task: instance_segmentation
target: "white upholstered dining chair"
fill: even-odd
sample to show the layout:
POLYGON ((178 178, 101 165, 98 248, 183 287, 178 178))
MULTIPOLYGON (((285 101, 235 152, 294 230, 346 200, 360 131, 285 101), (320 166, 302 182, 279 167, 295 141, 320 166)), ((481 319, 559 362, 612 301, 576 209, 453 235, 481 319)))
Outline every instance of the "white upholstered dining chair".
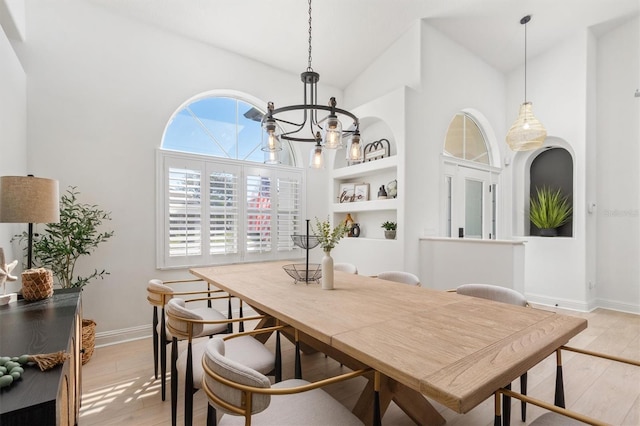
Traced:
POLYGON ((406 284, 414 286, 421 286, 419 278, 415 275, 411 273, 403 271, 386 271, 378 274, 377 278, 385 280, 397 282, 406 284))
POLYGON ((228 356, 229 346, 236 337, 232 335, 227 338, 215 337, 207 342, 203 362, 203 366, 205 374, 202 386, 209 399, 209 403, 223 414, 218 426, 243 425, 266 426, 277 425, 282 426, 293 425, 318 426, 335 425, 354 426, 363 424, 352 412, 320 388, 329 384, 350 379, 367 373, 371 369, 354 371, 312 383, 299 379, 290 379, 272 385, 268 378, 256 370, 236 362, 228 356))
MULTIPOLYGON (((194 338, 208 335, 204 331, 207 327, 220 326, 225 328, 229 322, 251 321, 266 318, 261 316, 239 318, 230 320, 225 318, 214 320, 209 320, 200 315, 198 308, 191 309, 186 306, 185 300, 175 297, 167 303, 167 327, 172 335, 171 368, 171 387, 172 425, 176 426, 178 380, 184 378, 185 425, 191 425, 193 414, 193 393, 200 389, 203 376, 202 359, 208 339, 193 343, 194 338), (187 348, 178 352, 178 339, 187 341, 187 348)), ((274 374, 277 382, 281 380, 281 358, 279 337, 275 355, 259 341, 250 335, 246 335, 233 340, 227 347, 227 356, 236 362, 258 371, 263 374, 274 374)), ((210 409, 208 417, 213 415, 210 409)))
POLYGON ((340 271, 349 273, 354 274, 358 274, 358 270, 356 266, 354 264, 348 263, 335 263, 334 266, 334 270, 336 271, 340 271))
MULTIPOLYGON (((153 332, 153 343, 154 375, 157 380, 159 368, 161 373, 161 399, 165 401, 166 391, 166 347, 171 341, 172 337, 166 326, 166 315, 165 306, 172 298, 178 296, 184 299, 198 297, 208 297, 225 294, 221 297, 228 299, 228 312, 226 316, 216 309, 212 308, 211 303, 204 307, 197 308, 199 315, 208 320, 217 320, 231 318, 231 306, 230 297, 220 290, 213 287, 208 283, 200 289, 188 291, 178 289, 178 284, 183 286, 188 283, 206 283, 201 279, 190 279, 163 281, 158 279, 149 280, 147 288, 147 299, 153 308, 152 324, 153 332)), ((229 323, 222 324, 208 325, 202 329, 203 335, 210 335, 232 331, 229 323)))

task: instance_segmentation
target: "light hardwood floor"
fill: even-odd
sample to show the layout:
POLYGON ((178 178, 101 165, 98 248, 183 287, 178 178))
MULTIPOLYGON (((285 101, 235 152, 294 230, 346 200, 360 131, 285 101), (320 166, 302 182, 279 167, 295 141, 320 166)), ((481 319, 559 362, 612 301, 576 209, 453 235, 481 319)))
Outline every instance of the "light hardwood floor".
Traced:
MULTIPOLYGON (((79 426, 94 425, 168 425, 171 418, 169 387, 166 402, 161 401, 159 380, 155 380, 153 375, 152 344, 150 338, 95 349, 92 359, 82 369, 82 403, 79 426)), ((565 394, 567 407, 615 425, 640 426, 640 368, 584 356, 564 351, 563 355, 565 394)), ((588 328, 569 343, 574 346, 640 360, 640 316, 599 309, 587 314, 567 312, 568 314, 586 317, 589 322, 588 328)), ((552 402, 555 376, 555 356, 551 356, 528 372, 529 395, 552 402)), ((493 425, 493 399, 491 398, 463 416, 434 403, 449 425, 493 425)), ((318 353, 303 356, 303 375, 309 381, 336 374, 345 369, 335 361, 318 353)), ((360 378, 344 384, 334 385, 325 389, 349 408, 353 407, 366 379, 360 378)), ((383 425, 401 426, 414 424, 393 402, 383 419, 383 425)), ((205 425, 207 401, 202 391, 194 395, 194 425, 205 425)), ((283 338, 284 378, 293 376, 293 347, 283 338)), ((512 425, 524 425, 519 419, 519 403, 515 402, 512 411, 512 425)), ((528 405, 528 421, 533 420, 543 412, 535 406, 528 405)), ((178 424, 183 424, 182 387, 179 391, 178 424)), ((513 390, 520 390, 517 379, 513 390)), ((273 346, 273 338, 267 344, 273 346)))

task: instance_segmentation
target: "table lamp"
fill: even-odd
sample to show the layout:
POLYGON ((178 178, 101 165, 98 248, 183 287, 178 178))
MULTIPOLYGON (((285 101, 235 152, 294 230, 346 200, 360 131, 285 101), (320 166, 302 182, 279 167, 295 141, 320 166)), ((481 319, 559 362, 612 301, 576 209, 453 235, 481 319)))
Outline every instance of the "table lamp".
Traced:
POLYGON ((0 223, 28 223, 27 269, 31 269, 32 265, 33 223, 57 223, 60 219, 58 180, 29 176, 6 176, 0 177, 0 223))

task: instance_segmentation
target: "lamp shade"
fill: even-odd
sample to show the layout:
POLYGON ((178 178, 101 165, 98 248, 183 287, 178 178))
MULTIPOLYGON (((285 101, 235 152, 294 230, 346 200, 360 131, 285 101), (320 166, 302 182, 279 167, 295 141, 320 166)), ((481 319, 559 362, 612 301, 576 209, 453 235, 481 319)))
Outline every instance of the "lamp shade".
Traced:
POLYGON ((7 223, 55 223, 60 221, 58 180, 28 176, 2 176, 0 180, 0 222, 7 223))
POLYGON ((526 102, 521 105, 518 117, 509 130, 506 136, 506 141, 512 151, 522 151, 533 150, 541 147, 548 133, 540 121, 533 115, 531 102, 526 102))

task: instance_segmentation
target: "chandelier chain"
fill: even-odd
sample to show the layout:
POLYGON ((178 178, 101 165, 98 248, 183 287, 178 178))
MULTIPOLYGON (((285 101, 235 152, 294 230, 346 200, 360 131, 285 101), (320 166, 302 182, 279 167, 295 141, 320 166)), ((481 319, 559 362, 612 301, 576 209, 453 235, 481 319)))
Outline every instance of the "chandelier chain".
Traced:
POLYGON ((308 41, 308 66, 307 71, 313 71, 312 66, 312 5, 311 7, 312 0, 308 0, 309 7, 308 11, 309 17, 308 22, 309 26, 308 33, 309 34, 308 41))

